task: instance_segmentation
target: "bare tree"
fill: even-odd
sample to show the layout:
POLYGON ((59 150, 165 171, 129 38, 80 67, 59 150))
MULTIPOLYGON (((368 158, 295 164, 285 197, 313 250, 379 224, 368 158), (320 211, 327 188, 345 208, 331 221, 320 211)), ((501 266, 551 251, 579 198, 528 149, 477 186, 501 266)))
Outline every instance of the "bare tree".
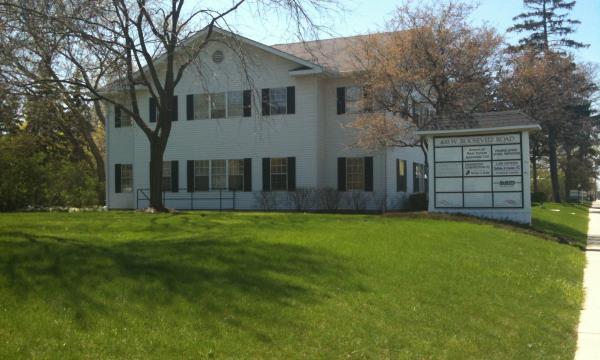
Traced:
MULTIPOLYGON (((92 159, 85 159, 95 168, 99 183, 105 182, 105 170, 104 159, 100 144, 94 139, 94 133, 104 125, 104 116, 98 102, 93 102, 90 107, 85 104, 86 96, 82 93, 80 88, 61 81, 63 79, 72 80, 84 77, 90 78, 95 87, 99 87, 100 79, 104 74, 88 69, 84 72, 61 58, 60 53, 63 45, 63 35, 59 32, 48 32, 49 24, 44 18, 38 18, 21 8, 4 5, 0 6, 0 17, 4 32, 0 30, 0 40, 3 45, 0 49, 0 81, 10 86, 10 93, 13 98, 39 96, 52 92, 54 96, 69 113, 68 122, 61 123, 76 132, 75 136, 70 136, 74 147, 82 147, 86 149, 86 154, 92 159)), ((33 13, 44 10, 50 13, 55 11, 51 4, 31 3, 33 13)), ((98 193, 103 202, 103 190, 98 193)))
MULTIPOLYGON (((524 52, 512 54, 508 62, 508 67, 501 77, 500 98, 507 103, 507 106, 520 108, 540 121, 547 142, 550 174, 554 201, 560 202, 561 198, 560 194, 558 161, 560 140, 573 141, 573 137, 569 133, 577 132, 591 140, 595 137, 593 124, 586 121, 579 121, 586 118, 575 115, 573 106, 584 104, 591 99, 597 88, 592 74, 583 66, 576 65, 571 57, 550 51, 540 53, 534 50, 524 52), (582 134, 584 130, 592 130, 592 133, 582 134)), ((583 146, 585 142, 580 138, 577 142, 583 146)))
MULTIPOLYGON (((55 48, 59 63, 64 63, 77 69, 82 76, 74 77, 58 73, 55 82, 82 88, 92 101, 104 101, 113 105, 132 118, 148 139, 150 151, 150 206, 160 211, 165 209, 162 200, 162 160, 168 141, 175 112, 174 91, 188 69, 195 67, 200 72, 202 65, 194 61, 211 42, 220 41, 215 34, 218 27, 228 28, 227 18, 245 4, 247 0, 236 0, 216 8, 191 3, 191 8, 184 7, 184 0, 155 1, 143 0, 120 0, 85 2, 70 0, 48 1, 35 1, 1 0, 0 10, 8 13, 16 11, 27 14, 29 22, 37 22, 47 32, 57 36, 60 45, 55 48), (150 125, 142 119, 138 97, 139 90, 147 91, 156 102, 157 116, 155 125, 150 125), (88 76, 90 72, 101 76, 97 78, 88 76)), ((287 16, 301 36, 319 29, 310 16, 321 11, 328 11, 336 6, 335 0, 260 0, 247 3, 259 11, 277 12, 279 16, 287 16)), ((27 27, 21 27, 18 31, 29 35, 27 27)), ((240 62, 244 62, 243 52, 238 52, 240 62)))
POLYGON ((460 2, 447 1, 432 5, 413 6, 410 1, 398 7, 393 18, 387 24, 384 32, 365 37, 357 47, 357 62, 366 71, 359 77, 365 85, 364 100, 368 109, 374 109, 358 117, 352 126, 360 130, 358 143, 361 147, 376 148, 391 146, 420 146, 425 150, 419 138, 413 136, 414 131, 434 125, 439 118, 445 116, 459 117, 481 109, 491 99, 494 88, 494 76, 499 64, 501 39, 493 29, 485 26, 476 27, 467 22, 473 8, 460 2))

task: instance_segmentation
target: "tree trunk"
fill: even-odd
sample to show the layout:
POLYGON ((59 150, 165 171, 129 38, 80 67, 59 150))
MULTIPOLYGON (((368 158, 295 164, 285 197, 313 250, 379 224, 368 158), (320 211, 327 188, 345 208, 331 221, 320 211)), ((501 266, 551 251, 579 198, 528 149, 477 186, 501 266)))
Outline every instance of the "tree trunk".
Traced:
POLYGON ((558 172, 557 150, 556 137, 556 130, 552 128, 550 130, 549 128, 548 139, 549 161, 553 198, 555 202, 561 202, 559 183, 558 172))
POLYGON ((150 170, 149 174, 150 182, 150 207, 151 207, 158 211, 167 211, 163 203, 162 192, 162 174, 163 148, 157 135, 150 142, 150 170))
POLYGON ((572 189, 580 190, 573 184, 573 181, 571 163, 572 157, 571 150, 567 150, 566 153, 564 171, 564 178, 565 182, 564 197, 568 202, 569 198, 569 191, 572 189))

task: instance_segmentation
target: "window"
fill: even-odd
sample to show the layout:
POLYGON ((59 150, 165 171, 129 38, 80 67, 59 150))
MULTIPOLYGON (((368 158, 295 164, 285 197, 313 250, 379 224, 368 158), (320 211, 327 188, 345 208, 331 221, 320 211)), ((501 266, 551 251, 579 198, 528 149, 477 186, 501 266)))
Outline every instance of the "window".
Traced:
POLYGON ((346 191, 361 190, 365 190, 365 185, 364 158, 346 158, 346 191))
POLYGON ((240 159, 241 160, 228 160, 228 186, 229 190, 243 190, 244 180, 244 161, 240 159))
POLYGON ((243 112, 243 91, 233 91, 227 93, 227 102, 228 100, 227 109, 227 117, 237 117, 242 116, 243 112))
POLYGON ((130 115, 124 112, 121 112, 121 127, 131 127, 132 125, 132 119, 130 115))
POLYGON ((172 187, 171 167, 172 165, 171 161, 163 161, 162 166, 162 190, 165 191, 171 191, 172 187))
POLYGON ((270 162, 271 184, 271 191, 286 191, 288 183, 288 158, 271 158, 270 162))
POLYGON ((211 190, 217 190, 226 189, 226 160, 211 160, 211 190))
POLYGON ((226 114, 226 93, 216 93, 210 95, 211 105, 211 119, 225 118, 226 114))
POLYGON ((345 101, 345 108, 346 112, 351 113, 357 113, 361 111, 362 103, 362 89, 358 86, 351 86, 346 88, 345 101))
POLYGON ((424 192, 425 190, 425 168, 423 164, 415 163, 413 165, 413 192, 424 192))
POLYGON ((114 123, 116 128, 125 127, 131 127, 132 125, 132 120, 128 113, 124 111, 119 107, 115 106, 114 109, 114 123))
POLYGON ((209 186, 210 179, 209 176, 210 172, 209 171, 209 160, 200 160, 194 162, 194 191, 208 191, 210 187, 209 186))
POLYGON ((132 165, 130 164, 122 164, 121 167, 121 192, 132 192, 133 188, 133 182, 132 165))
POLYGON ((400 192, 406 192, 407 190, 407 181, 406 164, 406 160, 399 160, 398 158, 397 163, 397 191, 400 192))
POLYGON ((132 164, 115 164, 115 193, 132 192, 133 187, 132 164))
POLYGON ((272 88, 269 92, 269 97, 270 113, 271 115, 282 114, 287 114, 287 88, 272 88))
POLYGON ((194 96, 194 119, 209 119, 209 94, 198 94, 194 96))

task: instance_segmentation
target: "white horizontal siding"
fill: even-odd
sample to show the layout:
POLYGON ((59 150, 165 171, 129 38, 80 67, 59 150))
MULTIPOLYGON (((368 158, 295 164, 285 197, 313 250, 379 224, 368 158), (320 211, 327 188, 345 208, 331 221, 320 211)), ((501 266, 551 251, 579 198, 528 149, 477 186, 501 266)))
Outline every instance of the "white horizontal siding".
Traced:
MULTIPOLYGON (((412 169, 411 160, 421 160, 420 150, 408 149, 371 153, 352 146, 357 131, 343 127, 352 120, 353 115, 336 115, 336 86, 355 85, 350 81, 313 76, 291 77, 288 72, 299 65, 259 50, 247 47, 246 51, 249 61, 248 74, 252 80, 252 87, 257 90, 252 105, 252 116, 210 120, 186 120, 186 95, 191 94, 243 90, 250 88, 232 52, 223 46, 213 43, 201 60, 210 66, 200 76, 193 66, 189 68, 177 88, 179 121, 173 123, 164 157, 165 161, 177 160, 179 164, 179 188, 187 188, 187 160, 207 160, 252 158, 252 181, 254 193, 236 193, 236 205, 237 209, 258 209, 257 193, 262 189, 262 157, 296 157, 296 188, 337 188, 337 157, 374 156, 374 192, 366 195, 370 198, 367 208, 376 209, 387 195, 388 205, 395 202, 395 155, 409 161, 408 170, 412 169), (296 113, 287 115, 261 116, 260 88, 295 86, 296 96, 296 113), (225 61, 218 65, 212 64, 208 58, 217 47, 225 53, 225 61)), ((107 127, 109 170, 108 200, 110 208, 129 208, 149 206, 147 201, 137 202, 136 190, 149 188, 149 144, 145 135, 138 127, 114 129, 114 121, 109 121, 111 126, 107 127), (114 194, 114 167, 116 163, 133 163, 134 194, 114 194)), ((165 193, 166 198, 174 197, 179 200, 166 200, 167 207, 190 208, 190 195, 183 190, 176 194, 165 193)), ((204 200, 194 201, 194 208, 219 208, 219 201, 205 199, 216 195, 212 192, 193 195, 204 200)), ((147 92, 138 92, 141 116, 147 120, 149 96, 147 92)), ((291 207, 286 194, 281 193, 281 207, 291 207)), ((351 208, 351 203, 347 197, 342 207, 351 208)), ((412 187, 412 175, 409 170, 408 185, 412 187)), ((220 204, 226 208, 232 206, 224 201, 220 204)))

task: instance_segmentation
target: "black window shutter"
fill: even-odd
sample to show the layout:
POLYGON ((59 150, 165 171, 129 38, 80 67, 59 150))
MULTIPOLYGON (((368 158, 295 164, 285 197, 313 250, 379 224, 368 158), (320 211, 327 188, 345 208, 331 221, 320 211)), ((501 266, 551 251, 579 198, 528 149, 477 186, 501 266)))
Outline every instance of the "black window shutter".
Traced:
POLYGON ((244 179, 243 190, 246 192, 251 192, 252 190, 252 159, 250 158, 245 158, 244 161, 244 179))
POLYGON ((342 157, 338 158, 338 191, 346 191, 346 159, 345 157, 342 157))
POLYGON ((172 103, 171 102, 173 112, 173 116, 172 121, 178 121, 178 107, 179 109, 178 102, 178 98, 177 96, 173 96, 172 103))
POLYGON ((338 87, 337 90, 337 114, 343 114, 346 112, 345 107, 345 87, 338 87))
POLYGON ((174 192, 178 192, 179 190, 179 176, 178 178, 179 172, 178 165, 178 161, 171 161, 171 183, 172 187, 171 191, 174 192))
POLYGON ((364 173, 365 177, 364 181, 365 187, 365 191, 372 192, 373 190, 373 157, 365 157, 364 160, 364 173))
POLYGON ((295 191, 296 189, 296 161, 295 157, 288 157, 288 187, 288 191, 295 191))
POLYGON ((190 192, 194 192, 195 188, 194 183, 195 176, 194 178, 194 161, 192 160, 188 160, 187 163, 187 191, 190 192))
POLYGON ((154 98, 150 98, 149 101, 149 122, 156 122, 156 99, 154 98))
POLYGON ((270 115, 270 89, 262 89, 262 97, 261 95, 262 103, 262 116, 266 116, 270 115))
POLYGON ((121 108, 115 105, 114 108, 114 116, 115 128, 120 128, 121 126, 121 108))
POLYGON ((270 191, 270 158, 263 158, 262 161, 262 170, 263 174, 262 179, 263 187, 263 191, 270 191))
POLYGON ((119 164, 115 164, 115 193, 121 193, 121 165, 119 164))
POLYGON ((194 118, 194 96, 192 95, 187 95, 186 98, 186 106, 187 120, 193 120, 194 118))
POLYGON ((419 192, 420 189, 418 189, 419 187, 419 183, 417 177, 417 170, 416 172, 417 167, 417 163, 413 163, 413 192, 419 192))
POLYGON ((250 117, 251 115, 251 92, 250 90, 247 90, 243 91, 243 116, 246 117, 250 117))
POLYGON ((400 160, 398 159, 396 159, 396 174, 397 192, 398 192, 402 191, 401 184, 401 179, 399 171, 400 169, 400 160))
POLYGON ((295 114, 295 87, 293 86, 289 86, 291 87, 287 87, 287 114, 295 114))

